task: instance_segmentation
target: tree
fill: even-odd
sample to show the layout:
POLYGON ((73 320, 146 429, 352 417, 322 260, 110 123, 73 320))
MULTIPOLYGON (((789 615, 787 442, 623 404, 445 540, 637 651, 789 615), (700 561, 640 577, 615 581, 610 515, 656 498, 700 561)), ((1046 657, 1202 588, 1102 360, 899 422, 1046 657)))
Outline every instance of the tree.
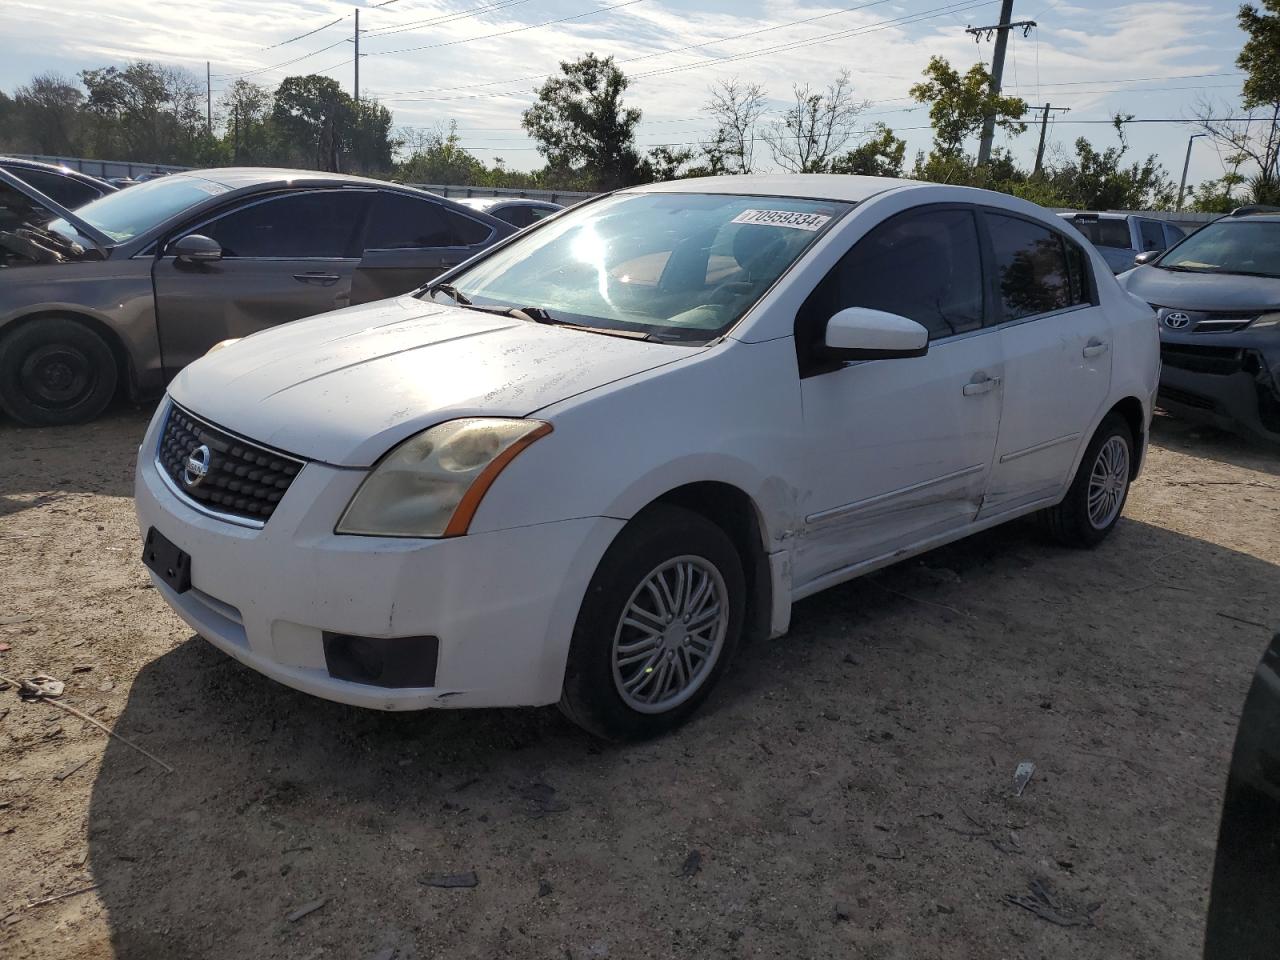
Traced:
POLYGON ((272 115, 272 123, 282 144, 292 144, 292 161, 298 165, 328 171, 339 171, 342 152, 350 138, 355 108, 351 99, 332 78, 315 75, 286 77, 275 91, 272 115))
POLYGON ((1258 171, 1250 183, 1253 202, 1280 203, 1280 0, 1263 0, 1262 9, 1247 4, 1238 9, 1237 22, 1248 37, 1235 63, 1247 74, 1242 87, 1241 103, 1250 117, 1245 123, 1215 119, 1222 112, 1210 101, 1201 101, 1196 111, 1201 128, 1229 153, 1229 162, 1254 164, 1258 171))
POLYGON ((403 132, 401 136, 410 146, 410 155, 397 168, 397 177, 406 182, 448 185, 454 184, 473 185, 484 180, 486 172, 483 163, 461 145, 456 121, 451 121, 447 127, 439 126, 430 130, 411 130, 403 132))
POLYGON ((147 160, 160 163, 196 163, 202 159, 211 146, 205 120, 203 85, 186 71, 148 62, 136 62, 123 69, 112 67, 82 71, 79 76, 88 93, 85 110, 93 131, 92 144, 98 155, 147 160))
POLYGON ((794 101, 763 135, 776 162, 789 172, 814 173, 826 171, 829 163, 853 136, 858 116, 869 104, 854 100, 852 82, 848 71, 843 69, 825 91, 816 92, 808 85, 793 87, 794 101))
POLYGON ((933 56, 923 72, 926 80, 911 87, 908 94, 917 102, 929 105, 929 115, 934 129, 934 140, 931 159, 945 160, 964 157, 964 141, 979 132, 987 115, 994 115, 996 127, 1014 134, 1021 134, 1027 126, 1019 120, 1026 113, 1027 105, 1021 98, 990 94, 990 73, 982 63, 975 64, 963 75, 959 74, 944 57, 933 56))
POLYGON ((60 155, 78 155, 82 147, 82 110, 86 99, 82 90, 71 81, 57 74, 47 73, 33 77, 31 81, 16 89, 12 103, 15 117, 21 117, 21 127, 27 141, 37 153, 60 155))
POLYGON ((765 89, 760 85, 744 83, 735 77, 710 88, 708 101, 703 107, 716 123, 716 130, 711 139, 701 149, 714 173, 749 174, 753 170, 755 135, 757 125, 766 107, 765 89))
POLYGON ((692 170, 687 167, 693 161, 695 154, 691 149, 676 149, 666 146, 657 146, 650 151, 641 165, 645 181, 668 181, 695 174, 703 174, 702 169, 692 170))
POLYGON ((635 130, 641 118, 640 109, 623 106, 622 97, 629 82, 611 57, 603 58, 589 53, 576 61, 560 63, 561 75, 551 77, 537 89, 537 101, 522 113, 522 124, 548 162, 548 167, 560 175, 571 175, 577 171, 597 189, 608 190, 638 182, 642 174, 642 163, 634 144, 635 130))
POLYGON ((1122 161, 1129 148, 1122 125, 1131 117, 1116 115, 1113 120, 1120 144, 1099 151, 1083 137, 1075 141, 1076 156, 1074 160, 1051 172, 1049 180, 1054 192, 1064 201, 1060 205, 1089 210, 1127 210, 1171 205, 1176 189, 1153 153, 1143 161, 1125 166, 1122 161))
POLYGON ((906 143, 897 137, 888 126, 877 122, 869 139, 831 162, 829 169, 832 173, 853 174, 886 177, 902 177, 906 143))
POLYGON ((224 142, 232 162, 260 165, 276 162, 277 153, 270 121, 273 105, 272 93, 266 88, 244 79, 238 79, 223 93, 218 102, 218 114, 225 124, 224 142))

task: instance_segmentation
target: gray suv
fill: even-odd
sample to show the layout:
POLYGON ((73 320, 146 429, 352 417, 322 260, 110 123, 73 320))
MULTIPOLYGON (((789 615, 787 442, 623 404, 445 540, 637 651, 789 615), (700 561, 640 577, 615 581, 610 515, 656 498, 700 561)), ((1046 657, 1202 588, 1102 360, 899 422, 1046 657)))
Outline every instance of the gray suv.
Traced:
POLYGON ((71 211, 0 169, 0 408, 22 424, 46 425, 82 422, 99 415, 123 384, 132 396, 157 394, 180 369, 219 342, 307 316, 406 293, 515 232, 513 225, 417 189, 358 177, 309 171, 232 168, 180 173, 131 186, 71 211))
POLYGON ((1142 253, 1160 252, 1174 245, 1187 235, 1182 229, 1173 224, 1147 217, 1114 213, 1068 212, 1058 214, 1070 222, 1097 248, 1114 273, 1118 274, 1134 266, 1135 258, 1142 253))

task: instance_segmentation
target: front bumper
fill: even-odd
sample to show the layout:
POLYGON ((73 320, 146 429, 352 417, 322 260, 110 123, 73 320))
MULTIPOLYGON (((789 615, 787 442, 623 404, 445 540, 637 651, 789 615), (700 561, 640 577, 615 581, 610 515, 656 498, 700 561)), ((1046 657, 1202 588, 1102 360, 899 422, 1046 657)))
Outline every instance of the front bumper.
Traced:
POLYGON ((331 530, 366 472, 307 463, 263 529, 248 529, 200 513, 164 483, 152 457, 161 416, 156 417, 140 452, 134 491, 141 534, 153 526, 191 556, 192 589, 178 595, 153 574, 153 581, 171 607, 191 628, 229 655, 283 684, 327 699, 382 710, 543 705, 559 700, 572 628, 590 577, 623 521, 607 518, 584 518, 440 540, 337 536, 331 530), (440 646, 433 687, 391 688, 333 678, 327 669, 323 641, 325 633, 385 638, 438 637, 440 646))
POLYGON ((1280 351, 1259 349, 1251 344, 1230 340, 1226 334, 1174 337, 1162 331, 1162 370, 1157 401, 1159 406, 1185 419, 1274 443, 1280 442, 1280 351))

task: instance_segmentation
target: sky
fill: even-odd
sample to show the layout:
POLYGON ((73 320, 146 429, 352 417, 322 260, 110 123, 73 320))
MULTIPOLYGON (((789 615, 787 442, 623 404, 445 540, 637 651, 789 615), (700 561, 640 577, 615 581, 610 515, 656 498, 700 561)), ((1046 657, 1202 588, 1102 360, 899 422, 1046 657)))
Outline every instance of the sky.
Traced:
MULTIPOLYGON (((712 84, 733 78, 764 86, 773 111, 782 110, 796 83, 824 87, 843 69, 849 69, 857 98, 867 101, 858 129, 883 121, 907 141, 910 155, 930 144, 927 112, 906 95, 932 55, 941 55, 962 70, 980 59, 989 64, 994 44, 965 34, 965 28, 999 21, 1000 0, 832 0, 826 4, 798 0, 402 0, 339 3, 328 0, 6 0, 0 7, 0 88, 10 93, 36 73, 53 72, 72 77, 83 69, 146 59, 186 68, 203 78, 210 62, 214 101, 239 75, 272 88, 288 74, 323 73, 352 91, 354 10, 360 8, 360 91, 392 109, 395 125, 429 128, 455 120, 463 144, 487 163, 500 156, 510 168, 530 169, 542 163, 519 123, 542 77, 587 51, 613 56, 631 81, 625 101, 643 110, 637 141, 642 150, 660 144, 697 145, 713 128, 702 109, 712 84)), ((1014 19, 1037 22, 1027 35, 1011 31, 1003 88, 1034 106, 1068 107, 1070 112, 1054 113, 1048 129, 1048 155, 1066 155, 1081 134, 1102 148, 1117 142, 1107 119, 1118 110, 1142 119, 1188 119, 1207 98, 1220 116, 1239 116, 1240 73, 1234 62, 1244 38, 1235 22, 1236 0, 1117 2, 1102 0, 1015 0, 1014 19)), ((1127 127, 1134 156, 1155 153, 1176 182, 1193 127, 1185 123, 1144 123, 1127 127)), ((1188 183, 1221 177, 1224 158, 1207 139, 1194 144, 1188 183)), ((1017 137, 996 135, 1028 167, 1036 150, 1038 123, 1017 137)), ((758 170, 772 167, 767 145, 757 143, 758 170)))

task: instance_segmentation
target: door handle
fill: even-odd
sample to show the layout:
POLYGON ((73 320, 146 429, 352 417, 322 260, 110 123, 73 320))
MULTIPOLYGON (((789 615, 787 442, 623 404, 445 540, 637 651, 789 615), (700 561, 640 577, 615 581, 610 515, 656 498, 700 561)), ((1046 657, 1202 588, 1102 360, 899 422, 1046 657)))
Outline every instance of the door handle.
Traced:
POLYGON ((340 276, 333 274, 309 273, 293 274, 294 279, 300 282, 328 286, 339 281, 340 276))
POLYGON ((1095 358, 1104 354, 1109 350, 1109 345, 1097 338, 1091 338, 1083 349, 1082 353, 1084 358, 1089 359, 1095 358))
POLYGON ((999 386, 1002 378, 988 376, 984 373, 975 374, 973 379, 962 387, 962 395, 967 396, 975 396, 987 393, 999 386))

